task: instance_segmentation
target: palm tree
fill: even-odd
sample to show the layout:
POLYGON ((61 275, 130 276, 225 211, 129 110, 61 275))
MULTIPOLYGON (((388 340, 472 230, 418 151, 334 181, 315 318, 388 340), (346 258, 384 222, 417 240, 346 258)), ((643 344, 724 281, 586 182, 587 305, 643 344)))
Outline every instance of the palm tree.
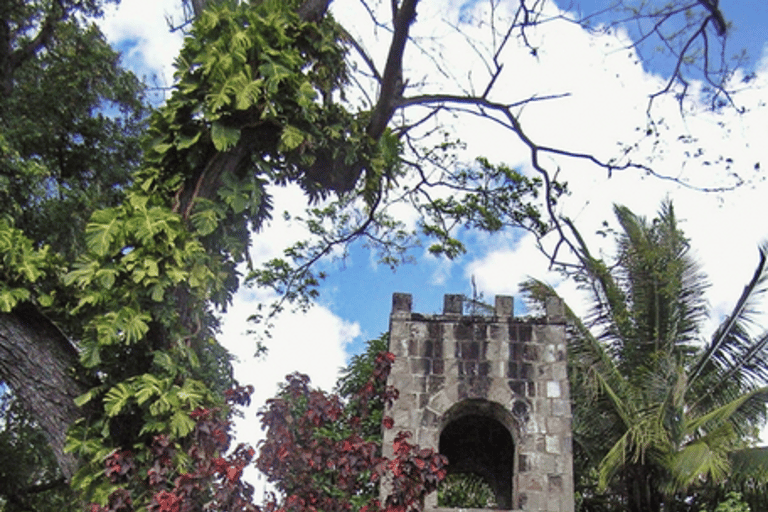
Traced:
MULTIPOLYGON (((752 337, 749 328, 757 300, 767 289, 766 247, 761 247, 757 269, 734 308, 707 342, 701 334, 709 310, 704 296, 707 280, 689 253, 689 243, 678 226, 671 202, 664 202, 656 219, 650 222, 619 205, 614 208, 619 224, 615 261, 610 265, 592 255, 576 230, 572 228, 578 241, 580 269, 575 276, 588 291, 594 301, 591 313, 582 321, 568 309, 570 330, 569 349, 574 415, 574 437, 577 453, 596 463, 597 491, 606 491, 622 509, 637 512, 688 510, 702 490, 726 479, 736 469, 745 473, 757 467, 768 470, 768 458, 764 450, 752 448, 758 427, 764 423, 768 398, 768 334, 752 337)), ((541 303, 555 291, 541 281, 529 280, 522 286, 534 305, 541 303)))

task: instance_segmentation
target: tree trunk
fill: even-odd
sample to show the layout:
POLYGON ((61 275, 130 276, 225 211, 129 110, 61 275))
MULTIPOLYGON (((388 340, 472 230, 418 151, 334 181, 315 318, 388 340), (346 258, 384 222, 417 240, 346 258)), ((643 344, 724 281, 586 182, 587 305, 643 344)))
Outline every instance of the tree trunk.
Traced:
POLYGON ((75 458, 70 454, 64 453, 67 429, 72 423, 83 415, 83 411, 74 404, 74 398, 87 391, 88 387, 75 379, 73 369, 78 366, 78 355, 76 349, 56 326, 32 305, 21 305, 11 313, 0 313, 0 376, 33 416, 45 433, 65 478, 69 481, 77 466, 75 458))

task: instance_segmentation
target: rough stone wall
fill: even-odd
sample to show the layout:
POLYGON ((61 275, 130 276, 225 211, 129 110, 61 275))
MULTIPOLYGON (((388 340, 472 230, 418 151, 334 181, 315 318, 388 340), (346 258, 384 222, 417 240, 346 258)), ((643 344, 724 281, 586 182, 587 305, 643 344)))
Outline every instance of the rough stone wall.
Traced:
MULTIPOLYGON (((514 448, 511 509, 523 511, 567 512, 574 511, 571 435, 571 414, 566 362, 564 313, 562 301, 554 300, 547 304, 546 318, 518 320, 513 315, 513 298, 508 296, 496 296, 495 316, 464 316, 461 295, 446 295, 443 315, 424 315, 411 312, 411 295, 395 293, 390 321, 390 351, 397 356, 388 382, 401 392, 389 413, 396 423, 393 429, 385 431, 384 449, 389 455, 395 434, 403 429, 409 431, 421 447, 439 448, 440 434, 449 423, 468 415, 487 417, 499 422, 511 433, 514 448)), ((427 498, 425 509, 437 509, 437 499, 435 492, 427 498)))

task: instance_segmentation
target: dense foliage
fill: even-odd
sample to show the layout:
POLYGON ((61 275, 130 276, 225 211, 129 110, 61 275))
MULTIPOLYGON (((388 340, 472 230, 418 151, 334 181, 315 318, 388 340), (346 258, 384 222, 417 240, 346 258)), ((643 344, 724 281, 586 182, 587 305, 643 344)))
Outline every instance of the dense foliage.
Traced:
POLYGON ((4 512, 20 512, 32 510, 43 512, 61 512, 78 509, 74 494, 69 488, 43 433, 29 413, 23 407, 6 389, 0 397, 0 417, 2 421, 0 428, 0 509, 4 512))
POLYGON ((424 496, 437 488, 437 484, 445 477, 445 458, 429 449, 420 449, 407 441, 411 434, 402 432, 396 436, 391 459, 381 455, 381 428, 393 428, 392 418, 382 417, 378 432, 371 436, 365 431, 370 429, 369 416, 379 416, 381 409, 375 404, 386 404, 397 397, 397 391, 385 384, 394 355, 382 351, 375 359, 371 374, 362 387, 345 401, 337 395, 330 395, 310 387, 308 377, 298 374, 290 375, 277 398, 268 400, 266 408, 259 414, 267 435, 256 464, 281 493, 287 509, 305 512, 324 511, 370 511, 387 510, 403 512, 421 510, 424 496), (379 500, 378 487, 382 479, 386 479, 387 495, 384 502, 379 500))
MULTIPOLYGON (((581 247, 582 272, 577 276, 593 298, 593 310, 584 322, 569 311, 572 332, 569 342, 577 478, 582 510, 685 511, 714 506, 725 496, 718 483, 759 494, 768 462, 763 449, 753 448, 758 427, 764 424, 768 399, 767 334, 752 335, 749 325, 756 301, 764 293, 768 271, 764 248, 752 281, 709 341, 702 340, 702 326, 708 312, 703 292, 708 283, 689 253, 689 243, 679 227, 671 203, 664 203, 657 218, 649 221, 620 206, 614 209, 621 229, 616 234, 617 250, 614 261, 606 262, 591 255, 584 243, 581 247), (752 484, 742 487, 745 478, 752 484)), ((529 281, 524 285, 535 302, 554 292, 542 282, 529 281)))

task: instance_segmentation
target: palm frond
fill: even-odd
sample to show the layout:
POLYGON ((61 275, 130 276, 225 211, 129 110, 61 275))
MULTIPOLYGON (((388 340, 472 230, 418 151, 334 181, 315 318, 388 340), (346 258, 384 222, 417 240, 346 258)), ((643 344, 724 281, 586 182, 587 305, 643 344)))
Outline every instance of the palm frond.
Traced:
POLYGON ((670 473, 671 478, 666 487, 666 493, 672 494, 688 487, 706 477, 710 480, 716 482, 721 481, 728 476, 731 467, 727 449, 733 441, 734 433, 729 424, 724 424, 720 428, 701 438, 697 439, 678 450, 670 453, 665 464, 670 473))
POLYGON ((755 383, 768 383, 768 368, 762 365, 750 365, 749 363, 757 358, 765 358, 768 336, 764 335, 756 339, 750 338, 748 327, 757 311, 757 303, 768 288, 768 245, 761 245, 759 263, 750 281, 745 287, 733 310, 719 326, 710 342, 690 371, 689 386, 694 386, 702 376, 707 376, 706 387, 710 393, 717 389, 724 380, 732 378, 737 373, 755 383))
POLYGON ((763 483, 768 482, 768 447, 750 447, 732 451, 729 455, 733 474, 739 475, 743 478, 751 478, 763 483))
POLYGON ((736 412, 748 402, 751 398, 757 398, 763 402, 768 401, 768 387, 762 387, 754 390, 750 392, 744 393, 735 399, 687 423, 687 434, 692 435, 701 430, 707 431, 712 429, 713 426, 718 426, 730 420, 736 412))

